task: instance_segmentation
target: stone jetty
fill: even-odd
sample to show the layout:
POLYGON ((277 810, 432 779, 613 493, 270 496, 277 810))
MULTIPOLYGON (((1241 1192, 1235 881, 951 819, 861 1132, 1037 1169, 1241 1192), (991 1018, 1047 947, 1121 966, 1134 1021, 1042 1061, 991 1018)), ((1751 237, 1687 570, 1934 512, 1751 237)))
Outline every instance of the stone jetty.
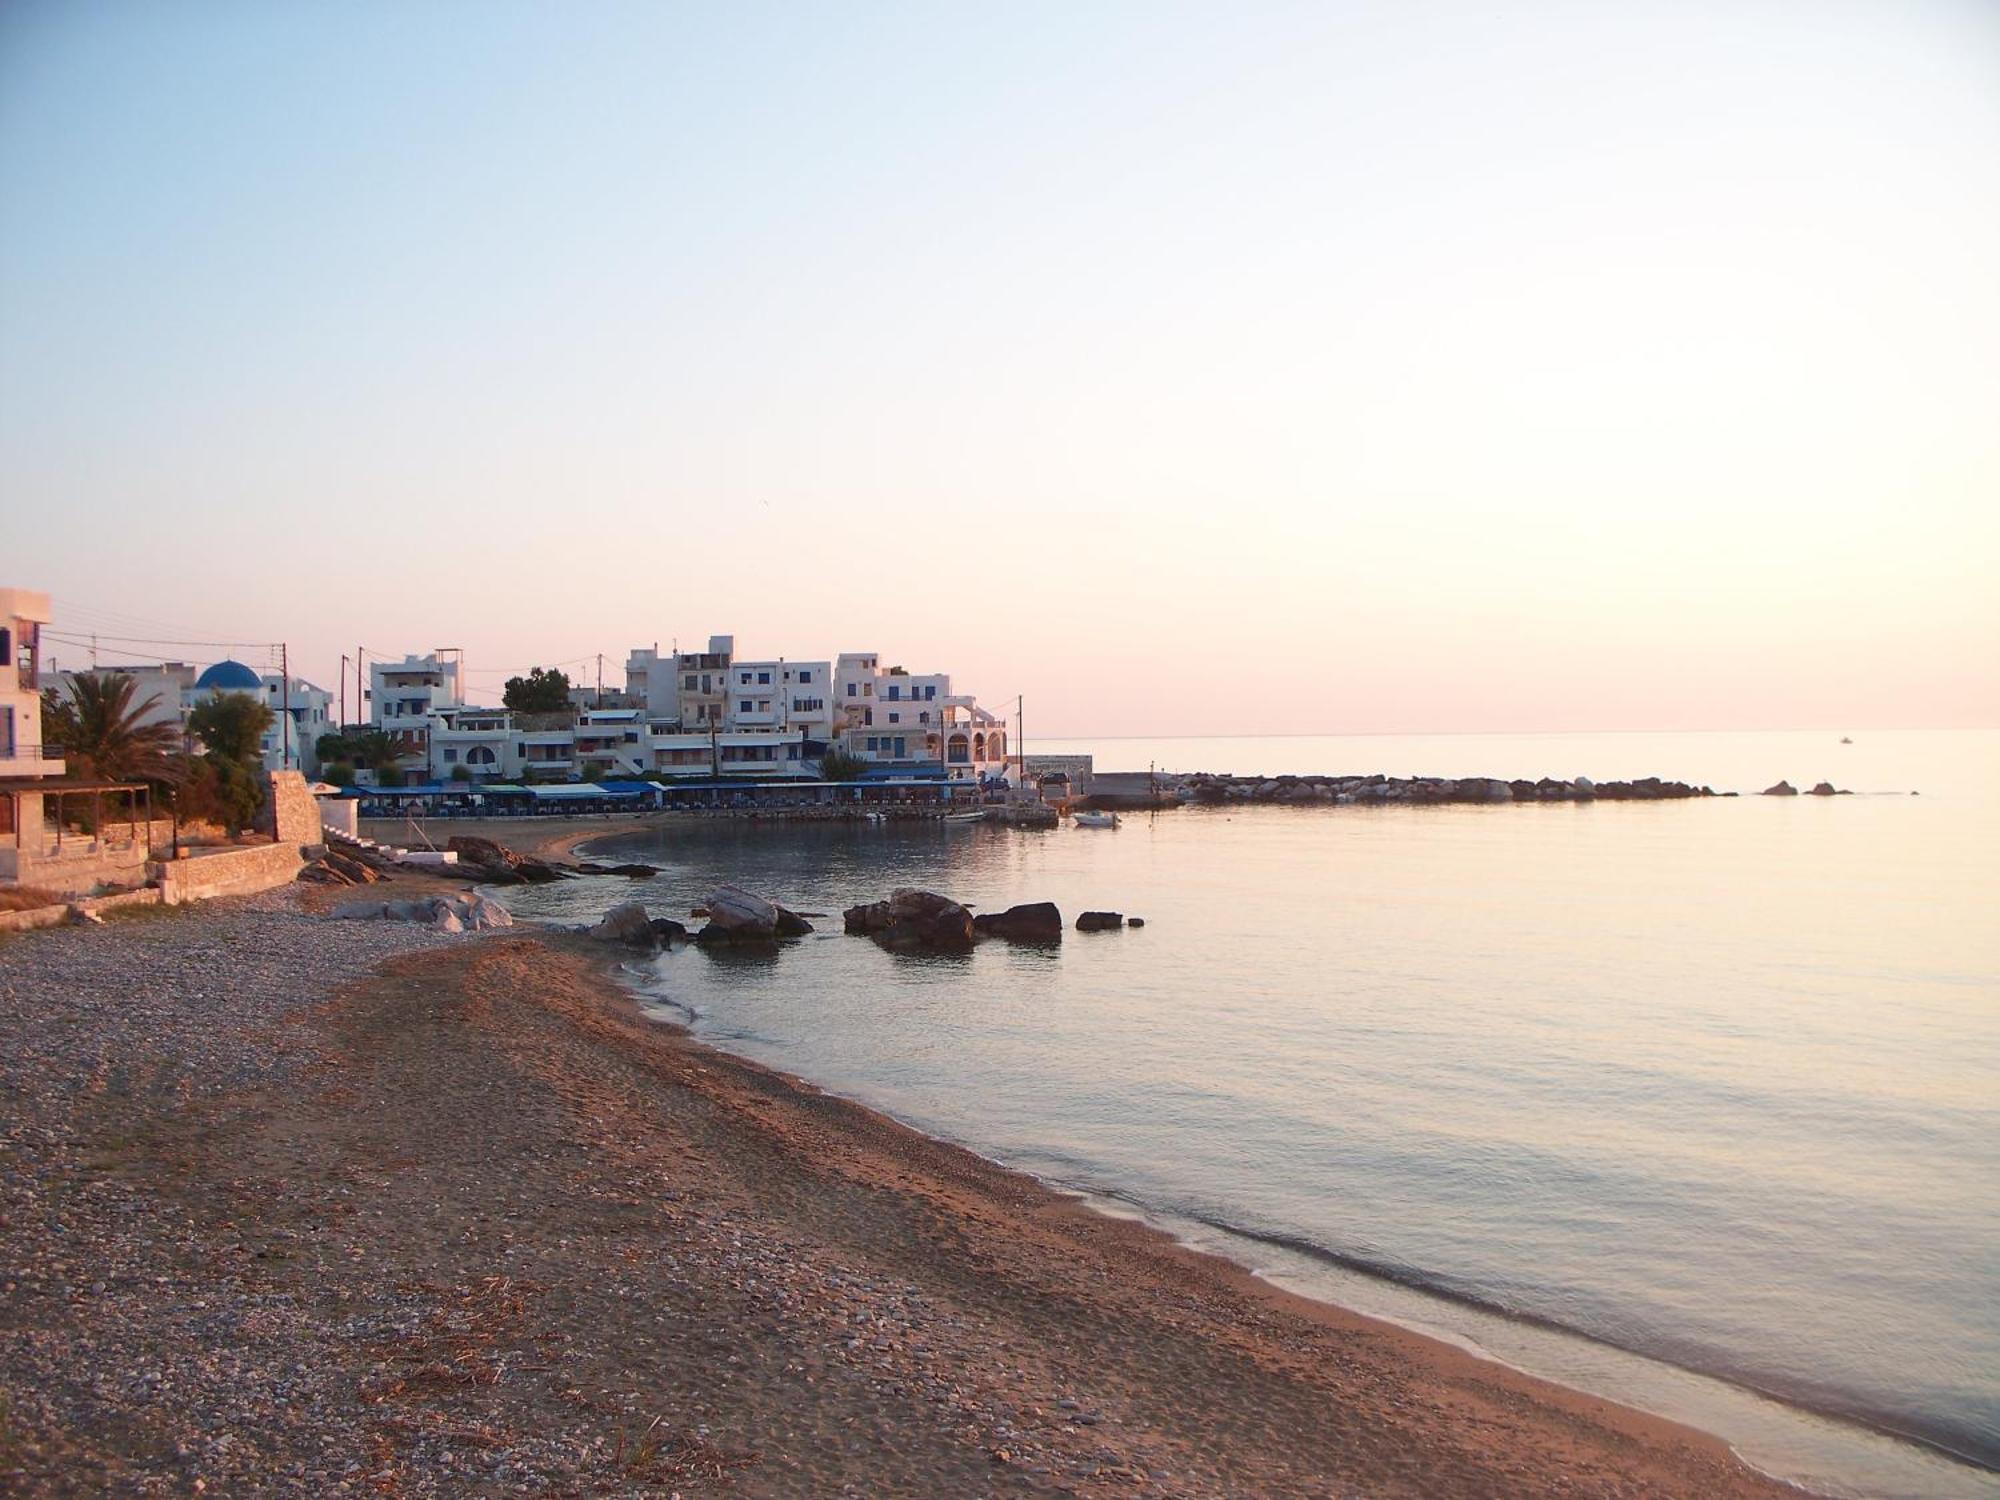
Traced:
POLYGON ((1590 778, 1517 780, 1489 777, 1468 778, 1306 775, 1240 777, 1222 773, 1199 773, 1180 778, 1181 797, 1199 803, 1338 804, 1342 805, 1592 801, 1599 800, 1662 800, 1716 796, 1712 788, 1652 777, 1628 781, 1596 781, 1590 778))

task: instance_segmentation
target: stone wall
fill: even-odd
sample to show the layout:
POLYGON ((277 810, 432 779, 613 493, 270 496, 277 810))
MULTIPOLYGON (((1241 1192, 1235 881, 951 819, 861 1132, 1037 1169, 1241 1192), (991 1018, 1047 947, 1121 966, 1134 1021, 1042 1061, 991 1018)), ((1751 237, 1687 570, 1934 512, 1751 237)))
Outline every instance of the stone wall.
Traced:
POLYGON ((269 772, 266 802, 258 820, 259 829, 270 834, 276 843, 298 846, 315 845, 322 843, 321 819, 317 800, 312 796, 302 773, 295 771, 269 772))
POLYGON ((279 843, 200 853, 180 860, 159 862, 152 867, 166 903, 170 905, 222 896, 250 894, 294 881, 304 864, 298 843, 279 843))

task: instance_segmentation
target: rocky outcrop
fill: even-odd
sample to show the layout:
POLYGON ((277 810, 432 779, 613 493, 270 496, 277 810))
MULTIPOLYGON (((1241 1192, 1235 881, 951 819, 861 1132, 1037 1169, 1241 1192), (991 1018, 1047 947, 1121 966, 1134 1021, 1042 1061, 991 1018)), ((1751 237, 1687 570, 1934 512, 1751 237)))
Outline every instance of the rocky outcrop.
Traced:
POLYGON ((1827 797, 1842 795, 1851 795, 1848 791, 1836 789, 1831 783, 1822 781, 1811 788, 1807 795, 1827 797))
POLYGON ((1091 932, 1117 930, 1124 926, 1125 920, 1122 914, 1116 912, 1088 911, 1079 915, 1075 926, 1079 932, 1091 932))
POLYGON ((892 953, 967 952, 975 942, 972 914, 963 905, 936 893, 901 887, 886 900, 849 908, 843 914, 846 932, 867 936, 892 953))
POLYGON ((636 862, 607 865, 585 861, 574 867, 577 873, 593 875, 617 875, 632 878, 648 878, 662 873, 658 867, 636 862))
POLYGON ((1062 914, 1053 902, 1016 904, 1003 912, 982 914, 973 918, 974 933, 980 937, 996 937, 1015 943, 1038 944, 1061 943, 1064 930, 1062 914))
POLYGON ((1765 789, 1761 794, 1765 796, 1779 796, 1786 797, 1798 795, 1798 790, 1787 781, 1782 780, 1778 783, 1765 789))

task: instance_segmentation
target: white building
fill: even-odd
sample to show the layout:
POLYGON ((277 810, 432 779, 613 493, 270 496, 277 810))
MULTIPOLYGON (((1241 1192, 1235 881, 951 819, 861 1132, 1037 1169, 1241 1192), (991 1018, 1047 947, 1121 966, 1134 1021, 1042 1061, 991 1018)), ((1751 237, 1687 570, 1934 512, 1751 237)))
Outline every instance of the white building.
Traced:
POLYGON ((824 742, 831 737, 834 714, 832 663, 824 661, 791 661, 781 659, 761 661, 735 660, 728 670, 729 687, 723 723, 730 729, 759 730, 779 729, 824 742))
POLYGON ((81 677, 129 676, 134 682, 131 702, 139 711, 137 722, 142 725, 164 724, 178 734, 184 733, 186 714, 200 668, 188 663, 171 662, 154 664, 106 665, 92 668, 64 670, 49 674, 47 681, 64 701, 74 701, 74 683, 81 677))
POLYGON ((61 777, 66 771, 56 747, 43 746, 39 673, 41 627, 52 620, 48 594, 28 590, 0 588, 0 778, 61 777))
POLYGON ((288 692, 285 678, 279 674, 262 674, 259 680, 260 697, 274 718, 262 741, 263 764, 267 770, 286 769, 287 739, 282 717, 289 711, 291 722, 289 734, 290 767, 316 776, 320 764, 316 748, 319 737, 334 730, 333 694, 301 678, 291 677, 288 692))
POLYGON ((474 779, 479 780, 509 779, 519 773, 519 757, 515 750, 513 716, 508 710, 461 706, 439 709, 431 717, 427 739, 426 780, 474 779), (463 768, 464 779, 455 774, 463 768))
POLYGON ((625 667, 626 677, 625 695, 627 703, 646 709, 649 719, 679 723, 679 654, 671 652, 661 655, 657 641, 651 648, 631 648, 625 667))
POLYGON ((436 711, 463 706, 459 658, 433 653, 422 657, 408 656, 401 662, 370 662, 370 721, 375 727, 396 736, 406 757, 426 761, 430 719, 436 711))
POLYGON ((881 668, 877 653, 843 653, 838 659, 835 678, 837 711, 835 728, 842 750, 865 761, 941 767, 953 780, 1004 774, 1009 763, 1006 725, 969 695, 953 695, 949 674, 912 674, 900 667, 881 668))

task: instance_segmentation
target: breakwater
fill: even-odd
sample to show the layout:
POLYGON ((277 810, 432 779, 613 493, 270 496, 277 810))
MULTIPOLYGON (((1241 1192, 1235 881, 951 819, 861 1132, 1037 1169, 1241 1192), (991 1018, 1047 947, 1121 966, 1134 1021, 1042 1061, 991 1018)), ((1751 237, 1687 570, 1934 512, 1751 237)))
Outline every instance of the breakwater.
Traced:
POLYGON ((1395 777, 1384 775, 1330 775, 1236 776, 1225 773, 1199 773, 1178 778, 1178 797, 1200 803, 1248 802, 1290 804, 1409 804, 1661 800, 1736 795, 1715 792, 1711 787, 1653 777, 1599 782, 1587 777, 1530 780, 1489 777, 1395 777))

